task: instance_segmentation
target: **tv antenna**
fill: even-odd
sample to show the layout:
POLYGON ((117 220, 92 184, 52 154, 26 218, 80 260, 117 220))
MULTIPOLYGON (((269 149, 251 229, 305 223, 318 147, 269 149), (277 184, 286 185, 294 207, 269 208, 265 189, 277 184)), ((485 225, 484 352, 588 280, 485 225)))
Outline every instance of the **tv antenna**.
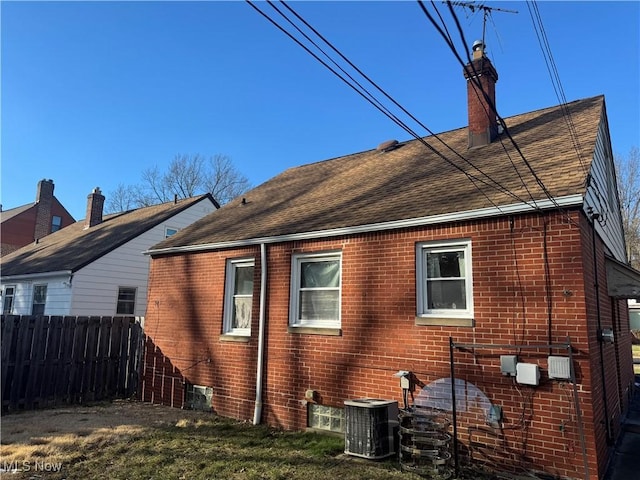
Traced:
POLYGON ((486 24, 488 16, 490 15, 492 11, 498 11, 508 13, 518 13, 518 11, 500 8, 492 7, 485 5, 481 3, 476 3, 472 1, 453 1, 448 2, 455 6, 459 6, 470 9, 473 14, 476 11, 483 11, 482 43, 485 46, 485 36, 486 24))

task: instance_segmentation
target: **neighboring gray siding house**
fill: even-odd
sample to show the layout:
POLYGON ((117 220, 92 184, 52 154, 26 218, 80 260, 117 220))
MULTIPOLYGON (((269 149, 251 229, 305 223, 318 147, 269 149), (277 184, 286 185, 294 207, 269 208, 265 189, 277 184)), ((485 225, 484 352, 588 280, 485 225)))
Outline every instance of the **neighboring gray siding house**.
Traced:
POLYGON ((144 315, 146 307, 149 260, 142 252, 174 233, 184 228, 220 207, 210 194, 103 216, 104 197, 97 187, 88 197, 86 218, 23 247, 1 258, 2 313, 21 315, 37 314, 54 315, 144 315))

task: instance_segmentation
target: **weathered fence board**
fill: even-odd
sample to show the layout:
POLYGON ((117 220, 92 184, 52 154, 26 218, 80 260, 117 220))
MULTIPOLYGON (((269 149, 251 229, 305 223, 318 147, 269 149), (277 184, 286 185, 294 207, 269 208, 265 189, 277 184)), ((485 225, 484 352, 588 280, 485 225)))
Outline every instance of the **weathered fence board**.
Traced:
POLYGON ((65 403, 76 403, 113 398, 126 398, 135 394, 139 382, 141 353, 143 346, 142 326, 140 320, 130 317, 17 316, 11 315, 1 316, 0 400, 3 413, 19 410, 40 408, 65 403))

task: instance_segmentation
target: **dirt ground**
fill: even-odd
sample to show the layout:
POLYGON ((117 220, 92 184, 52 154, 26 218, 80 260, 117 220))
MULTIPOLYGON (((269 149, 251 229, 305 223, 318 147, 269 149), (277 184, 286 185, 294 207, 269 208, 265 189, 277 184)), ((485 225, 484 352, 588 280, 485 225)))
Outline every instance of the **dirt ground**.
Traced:
POLYGON ((9 472, 13 473, 10 478, 15 479, 38 479, 57 469, 62 465, 78 458, 79 451, 98 448, 102 445, 110 445, 143 435, 149 429, 165 425, 185 426, 197 422, 206 413, 184 410, 163 406, 119 400, 114 402, 88 406, 69 407, 12 413, 1 417, 0 422, 0 476, 4 477, 9 472))

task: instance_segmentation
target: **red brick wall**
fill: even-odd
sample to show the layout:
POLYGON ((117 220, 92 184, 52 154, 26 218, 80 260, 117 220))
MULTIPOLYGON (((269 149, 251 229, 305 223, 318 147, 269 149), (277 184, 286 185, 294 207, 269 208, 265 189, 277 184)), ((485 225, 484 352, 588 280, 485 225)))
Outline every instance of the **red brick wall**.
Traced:
POLYGON ((588 338, 590 356, 589 367, 592 377, 591 397, 593 404, 593 417, 589 426, 594 433, 598 465, 594 472, 603 475, 608 463, 612 445, 620 432, 620 424, 622 416, 628 405, 634 379, 631 349, 631 338, 626 300, 616 300, 608 297, 605 261, 605 247, 596 234, 595 263, 593 248, 593 231, 586 218, 582 217, 582 241, 585 246, 583 260, 586 291, 588 338), (615 343, 600 342, 598 332, 600 328, 614 329, 615 343))
MULTIPOLYGON (((267 245, 268 282, 263 421, 290 429, 305 429, 307 414, 305 390, 317 390, 319 403, 340 407, 347 398, 370 397, 403 400, 396 370, 411 370, 422 385, 450 376, 449 337, 456 343, 531 344, 565 343, 569 335, 575 356, 580 404, 591 478, 602 472, 606 461, 606 435, 600 423, 602 394, 596 328, 590 229, 584 217, 574 211, 569 222, 565 215, 528 215, 510 219, 491 219, 451 225, 267 245), (415 243, 469 237, 472 241, 475 327, 416 326, 415 243), (342 335, 330 336, 288 333, 289 295, 292 253, 342 250, 342 335), (545 269, 545 237, 548 265, 545 269)), ((153 353, 147 354, 142 399, 181 406, 182 381, 214 387, 213 409, 220 414, 249 420, 254 408, 260 285, 259 247, 241 249, 153 258, 145 330, 153 353), (225 259, 249 255, 256 257, 252 335, 248 343, 221 342, 225 259)), ((581 438, 571 383, 546 379, 546 355, 568 353, 556 350, 477 349, 473 351, 454 349, 456 377, 473 384, 504 411, 503 429, 484 436, 484 443, 500 445, 492 450, 506 470, 537 470, 579 479, 584 473, 581 438), (541 387, 521 386, 500 374, 499 354, 519 354, 519 360, 538 363, 544 373, 541 387)), ((621 408, 619 400, 630 384, 630 347, 623 340, 617 362, 609 355, 614 346, 604 346, 606 367, 623 373, 607 378, 607 396, 610 400, 609 416, 617 425, 621 408)), ((607 298, 602 245, 598 250, 602 325, 611 325, 612 302, 607 298)), ((460 442, 469 447, 468 425, 484 425, 484 420, 469 414, 461 416, 460 442)), ((623 339, 623 328, 616 330, 623 339)))
POLYGON ((35 226, 37 209, 35 205, 13 217, 2 222, 2 233, 1 231, 2 245, 1 254, 5 255, 17 249, 34 241, 35 226))
MULTIPOLYGON (((27 209, 23 212, 9 219, 2 222, 2 244, 0 254, 5 255, 35 241, 35 235, 37 206, 35 203, 34 206, 27 209)), ((73 218, 55 197, 54 198, 49 209, 48 223, 49 227, 48 233, 51 233, 51 223, 53 215, 61 216, 62 221, 61 228, 68 226, 75 222, 73 218)))
POLYGON ((150 272, 149 284, 153 286, 148 298, 149 302, 145 320, 147 347, 144 357, 142 395, 143 400, 183 407, 184 398, 184 383, 213 387, 213 410, 222 415, 247 420, 253 419, 253 401, 255 397, 257 342, 259 307, 258 301, 260 261, 259 248, 251 248, 182 256, 170 256, 159 259, 150 272), (256 262, 255 290, 252 317, 252 335, 249 342, 223 342, 218 339, 222 332, 225 268, 227 258, 234 258, 254 256, 256 262))

